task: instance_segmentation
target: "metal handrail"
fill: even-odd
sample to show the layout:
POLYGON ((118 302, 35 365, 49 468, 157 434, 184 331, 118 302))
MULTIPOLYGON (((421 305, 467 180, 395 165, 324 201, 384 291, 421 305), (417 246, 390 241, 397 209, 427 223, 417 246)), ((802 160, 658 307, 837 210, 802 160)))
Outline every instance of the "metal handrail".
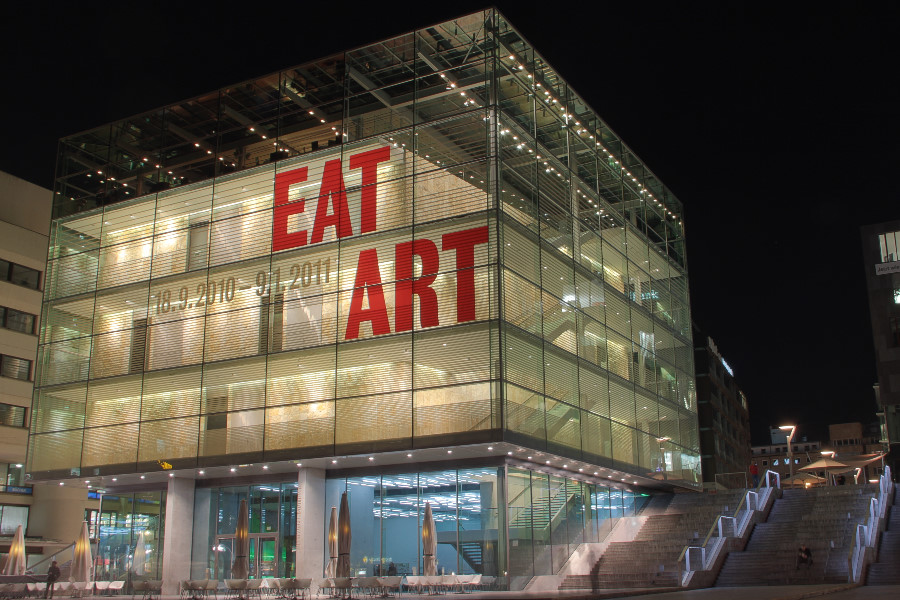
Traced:
POLYGON ((770 472, 774 476, 775 480, 775 487, 780 487, 780 478, 777 472, 767 470, 764 476, 758 484, 755 489, 750 489, 743 495, 739 504, 732 516, 720 515, 715 519, 706 536, 702 545, 698 546, 686 545, 679 556, 676 562, 680 563, 685 557, 691 548, 702 548, 701 556, 705 555, 705 550, 716 531, 719 530, 719 537, 723 537, 722 532, 721 519, 733 519, 735 523, 735 533, 742 528, 747 519, 741 519, 741 526, 737 526, 738 516, 742 509, 750 494, 755 494, 757 505, 756 509, 747 509, 748 518, 753 510, 759 510, 759 502, 760 490, 764 484, 766 488, 771 487, 768 485, 770 472))
POLYGON ((56 556, 75 546, 77 542, 72 542, 72 543, 58 550, 46 557, 26 568, 26 570, 32 570, 36 567, 42 564, 55 559, 56 556))
POLYGON ((891 468, 887 465, 879 480, 878 496, 870 499, 868 516, 865 524, 858 523, 855 529, 855 534, 847 555, 850 582, 857 582, 861 577, 862 566, 866 548, 876 548, 879 521, 886 517, 887 506, 892 502, 893 492, 893 483, 891 479, 891 468))

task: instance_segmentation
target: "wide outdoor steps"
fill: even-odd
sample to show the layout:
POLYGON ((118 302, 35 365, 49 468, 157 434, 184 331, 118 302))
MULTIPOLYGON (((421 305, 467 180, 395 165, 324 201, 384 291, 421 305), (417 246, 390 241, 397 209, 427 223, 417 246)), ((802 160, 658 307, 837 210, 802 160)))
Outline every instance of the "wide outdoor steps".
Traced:
POLYGON ((744 551, 729 553, 716 582, 716 586, 786 585, 832 583, 846 582, 848 577, 847 558, 856 525, 865 521, 871 499, 877 488, 871 485, 850 485, 807 489, 785 490, 781 499, 776 500, 766 522, 756 525, 744 551), (813 565, 796 567, 796 557, 801 543, 805 543, 812 551, 813 565))
POLYGON ((612 542, 589 574, 569 575, 560 586, 560 590, 588 589, 593 590, 630 588, 679 587, 681 570, 677 560, 685 546, 703 540, 718 515, 733 513, 744 494, 744 489, 732 492, 716 494, 686 493, 667 495, 672 500, 667 503, 664 499, 651 501, 647 508, 653 507, 658 510, 641 513, 648 518, 632 542, 612 542))
POLYGON ((900 500, 900 487, 895 487, 893 502, 890 511, 886 530, 882 535, 878 551, 877 562, 870 565, 867 573, 866 584, 874 586, 881 585, 900 585, 900 508, 898 508, 898 500, 900 500))

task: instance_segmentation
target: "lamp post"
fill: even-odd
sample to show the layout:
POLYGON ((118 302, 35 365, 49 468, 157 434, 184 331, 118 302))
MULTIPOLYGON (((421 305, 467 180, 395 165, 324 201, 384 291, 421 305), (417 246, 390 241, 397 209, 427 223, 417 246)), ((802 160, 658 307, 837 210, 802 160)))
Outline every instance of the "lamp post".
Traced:
MULTIPOLYGON (((824 450, 826 451, 821 451, 821 455, 830 457, 830 458, 834 459, 838 458, 836 452, 832 450, 824 450)), ((830 473, 826 470, 825 474, 827 479, 828 475, 830 474, 832 478, 832 485, 836 485, 835 477, 834 473, 830 473)))
POLYGON ((794 467, 792 445, 792 439, 794 435, 796 429, 796 425, 785 425, 778 428, 784 431, 790 430, 787 440, 788 450, 788 456, 790 467, 790 472, 789 477, 792 478, 793 477, 794 467))

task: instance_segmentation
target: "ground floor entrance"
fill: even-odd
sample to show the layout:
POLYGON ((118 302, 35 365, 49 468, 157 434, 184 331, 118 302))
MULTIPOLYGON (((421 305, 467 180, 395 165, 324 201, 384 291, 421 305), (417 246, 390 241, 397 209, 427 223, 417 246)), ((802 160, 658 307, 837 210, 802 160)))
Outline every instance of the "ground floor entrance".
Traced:
MULTIPOLYGON (((278 539, 276 535, 268 534, 251 534, 249 542, 249 578, 257 578, 278 577, 280 572, 278 562, 278 539)), ((212 578, 221 581, 232 578, 232 566, 234 562, 234 545, 235 537, 231 535, 218 535, 212 551, 214 556, 212 578)))

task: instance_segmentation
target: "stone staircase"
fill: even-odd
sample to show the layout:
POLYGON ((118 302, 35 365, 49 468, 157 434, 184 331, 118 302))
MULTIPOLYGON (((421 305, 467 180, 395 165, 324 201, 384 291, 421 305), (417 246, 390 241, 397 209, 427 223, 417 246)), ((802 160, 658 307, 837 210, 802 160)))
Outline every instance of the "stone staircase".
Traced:
POLYGON ((648 506, 651 510, 644 524, 632 542, 612 542, 589 574, 567 576, 560 586, 560 590, 598 590, 632 588, 679 587, 682 571, 677 561, 685 545, 694 544, 703 540, 718 515, 733 512, 741 500, 745 490, 737 490, 732 492, 715 494, 687 493, 675 494, 667 504, 662 500, 652 500, 648 506))
POLYGON ((887 585, 900 585, 900 533, 900 508, 897 504, 900 499, 900 487, 895 486, 893 504, 890 509, 889 517, 887 521, 887 530, 882 534, 878 551, 878 561, 869 566, 865 584, 872 586, 887 585))
POLYGON ((847 558, 856 525, 865 521, 870 500, 877 491, 877 485, 849 485, 807 489, 785 490, 781 499, 777 499, 766 522, 756 525, 744 551, 729 553, 716 581, 716 586, 791 585, 848 582, 847 558), (812 550, 813 566, 796 568, 797 550, 802 542, 812 550))

